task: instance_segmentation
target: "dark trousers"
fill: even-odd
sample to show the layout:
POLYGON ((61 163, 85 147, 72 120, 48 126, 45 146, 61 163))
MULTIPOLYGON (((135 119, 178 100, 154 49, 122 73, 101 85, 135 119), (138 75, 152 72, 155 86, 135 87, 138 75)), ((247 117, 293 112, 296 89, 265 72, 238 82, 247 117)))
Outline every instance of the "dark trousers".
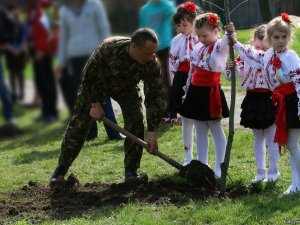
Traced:
POLYGON ((164 117, 169 118, 175 118, 177 117, 175 112, 170 112, 170 107, 169 102, 170 104, 171 88, 171 84, 169 72, 169 48, 166 48, 157 52, 157 56, 160 62, 161 66, 162 77, 163 83, 163 97, 165 101, 166 106, 166 110, 163 116, 164 117))
POLYGON ((9 81, 10 79, 10 84, 13 100, 14 101, 19 100, 23 100, 24 96, 24 76, 25 58, 25 52, 23 51, 18 55, 16 56, 10 52, 8 50, 6 53, 7 70, 8 69, 10 74, 9 81))
POLYGON ((4 117, 6 122, 10 122, 12 120, 13 114, 13 104, 12 100, 11 95, 4 81, 4 77, 2 64, 2 60, 1 53, 0 54, 0 96, 2 103, 4 117))
MULTIPOLYGON (((67 127, 61 147, 61 151, 59 159, 59 165, 70 166, 76 158, 80 152, 85 141, 85 138, 90 127, 93 122, 92 118, 89 116, 90 106, 84 101, 82 101, 83 97, 81 95, 81 98, 77 98, 77 101, 74 114, 69 123, 67 127)), ((123 95, 117 96, 116 95, 114 99, 119 103, 122 110, 124 121, 124 128, 131 133, 139 138, 143 140, 144 138, 144 129, 142 107, 142 99, 136 89, 131 90, 127 90, 123 95)), ((136 169, 140 167, 140 163, 142 156, 142 152, 143 148, 139 145, 130 140, 131 139, 126 138, 124 144, 125 155, 124 160, 124 164, 125 168, 131 168, 136 169)))
POLYGON ((52 66, 52 56, 48 54, 46 54, 42 59, 38 60, 34 60, 34 70, 35 76, 34 78, 36 87, 42 101, 42 117, 46 117, 51 116, 57 117, 58 116, 57 107, 57 91, 55 81, 55 79, 52 66))
MULTIPOLYGON (((78 57, 70 58, 68 64, 64 70, 63 74, 60 80, 61 85, 64 98, 70 113, 72 116, 74 113, 74 107, 76 103, 77 93, 80 85, 82 72, 85 64, 89 57, 87 56, 78 57)), ((115 123, 117 123, 110 98, 107 98, 103 104, 102 104, 104 112, 106 117, 115 123)), ((92 122, 90 128, 86 138, 89 140, 94 138, 98 136, 97 122, 92 122)), ((121 139, 120 134, 104 124, 107 135, 109 139, 121 139)))

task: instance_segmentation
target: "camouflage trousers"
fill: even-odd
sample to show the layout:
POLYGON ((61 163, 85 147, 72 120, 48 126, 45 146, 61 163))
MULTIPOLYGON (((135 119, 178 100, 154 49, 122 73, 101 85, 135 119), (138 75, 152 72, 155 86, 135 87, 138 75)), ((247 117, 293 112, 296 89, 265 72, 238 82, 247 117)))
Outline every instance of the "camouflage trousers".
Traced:
MULTIPOLYGON (((87 104, 79 94, 75 108, 75 111, 73 116, 68 124, 61 147, 61 152, 59 158, 59 164, 63 165, 70 166, 76 158, 80 152, 84 143, 87 133, 93 121, 89 114, 90 110, 90 104, 87 104)), ((113 98, 118 102, 121 108, 123 116, 124 122, 124 128, 131 133, 136 136, 143 140, 144 138, 144 128, 142 108, 142 99, 137 90, 132 91, 124 93, 124 94, 113 98)), ((140 163, 142 156, 142 147, 134 143, 127 138, 126 137, 124 144, 125 156, 124 160, 124 164, 125 168, 132 168, 136 169, 140 167, 140 163)))

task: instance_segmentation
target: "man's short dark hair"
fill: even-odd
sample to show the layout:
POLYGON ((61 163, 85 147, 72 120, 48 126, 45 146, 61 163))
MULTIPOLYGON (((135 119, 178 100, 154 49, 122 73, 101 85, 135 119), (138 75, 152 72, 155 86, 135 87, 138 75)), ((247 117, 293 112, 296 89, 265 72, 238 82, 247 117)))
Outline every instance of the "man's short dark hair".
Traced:
POLYGON ((156 34, 152 29, 148 28, 139 28, 139 29, 135 31, 131 37, 131 42, 135 43, 139 48, 143 48, 146 42, 147 41, 151 41, 153 43, 158 44, 158 38, 156 34))

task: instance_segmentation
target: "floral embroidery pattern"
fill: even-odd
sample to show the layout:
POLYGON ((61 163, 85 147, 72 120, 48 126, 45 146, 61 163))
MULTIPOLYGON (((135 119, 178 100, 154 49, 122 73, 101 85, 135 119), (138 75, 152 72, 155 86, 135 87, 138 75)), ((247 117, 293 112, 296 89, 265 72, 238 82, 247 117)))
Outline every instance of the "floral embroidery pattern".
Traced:
POLYGON ((279 56, 278 58, 275 54, 272 58, 272 62, 271 62, 274 68, 277 69, 281 68, 282 64, 280 58, 279 60, 279 56))

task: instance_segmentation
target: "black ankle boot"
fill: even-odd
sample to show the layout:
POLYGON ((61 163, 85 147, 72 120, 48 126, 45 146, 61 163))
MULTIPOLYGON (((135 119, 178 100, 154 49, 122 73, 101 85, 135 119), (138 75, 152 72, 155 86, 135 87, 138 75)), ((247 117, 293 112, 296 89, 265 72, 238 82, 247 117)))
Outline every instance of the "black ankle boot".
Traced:
POLYGON ((60 177, 64 177, 68 171, 69 167, 69 166, 58 165, 52 175, 50 179, 50 186, 52 183, 52 185, 57 183, 58 182, 58 178, 60 177))
POLYGON ((138 178, 138 175, 136 169, 132 168, 125 168, 125 181, 129 181, 134 180, 138 178))

